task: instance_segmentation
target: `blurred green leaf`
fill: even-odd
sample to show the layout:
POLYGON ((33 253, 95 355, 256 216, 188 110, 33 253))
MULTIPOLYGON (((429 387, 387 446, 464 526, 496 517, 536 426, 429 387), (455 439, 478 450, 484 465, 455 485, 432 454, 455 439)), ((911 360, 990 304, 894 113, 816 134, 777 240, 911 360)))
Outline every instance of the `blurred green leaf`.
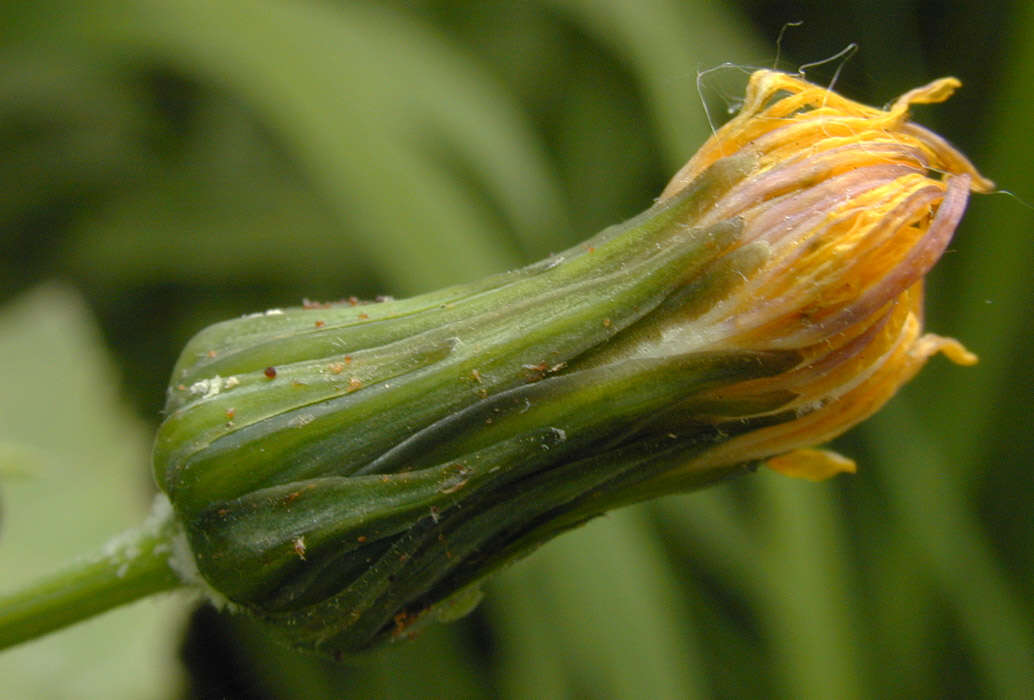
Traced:
POLYGON ((124 3, 111 0, 68 19, 73 31, 117 52, 128 50, 168 62, 193 77, 219 85, 243 98, 279 136, 351 232, 357 249, 370 256, 396 291, 413 292, 495 271, 516 261, 515 248, 498 234, 506 229, 471 193, 450 163, 442 161, 437 151, 444 138, 490 192, 525 241, 563 224, 540 148, 503 91, 431 30, 393 10, 358 4, 293 3, 274 0, 237 0, 223 3, 148 1, 124 3))
POLYGON ((507 679, 508 697, 620 697, 691 698, 708 696, 707 674, 698 657, 695 627, 685 606, 680 603, 677 586, 642 508, 628 508, 607 516, 550 543, 502 576, 499 587, 535 592, 523 605, 510 604, 505 593, 497 599, 490 591, 489 600, 493 616, 503 618, 502 630, 509 630, 500 669, 507 679))
POLYGON ((766 470, 756 477, 761 521, 765 523, 764 530, 753 533, 762 543, 758 565, 766 583, 757 607, 767 626, 767 642, 783 697, 804 698, 865 698, 873 696, 864 679, 863 639, 858 609, 850 602, 858 598, 858 589, 850 574, 841 514, 829 493, 808 482, 786 478, 766 470))
POLYGON ((387 649, 367 657, 336 663, 289 649, 270 637, 269 630, 240 616, 232 621, 251 660, 255 687, 271 697, 283 700, 340 700, 344 698, 463 698, 467 700, 495 697, 490 691, 491 669, 479 663, 480 655, 460 626, 435 626, 412 642, 387 649), (274 666, 265 661, 271 658, 278 659, 274 666))
POLYGON ((328 288, 350 293, 349 281, 367 277, 371 273, 328 207, 291 173, 282 172, 284 165, 253 126, 241 121, 239 111, 224 105, 213 105, 198 117, 194 135, 174 165, 153 165, 134 188, 119 193, 94 216, 73 228, 75 244, 67 254, 69 267, 108 289, 149 284, 156 278, 201 286, 214 280, 287 284, 298 290, 328 288))
POLYGON ((1023 603, 994 558, 986 538, 963 499, 963 493, 943 476, 950 468, 950 458, 936 446, 936 440, 904 405, 898 404, 887 409, 873 420, 876 427, 883 425, 885 430, 873 430, 880 472, 887 484, 901 525, 902 535, 914 538, 919 555, 916 568, 933 576, 950 601, 967 634, 969 650, 985 675, 985 686, 999 697, 1028 697, 1034 694, 1034 630, 1030 606, 1023 603), (893 437, 895 431, 902 431, 910 437, 905 443, 893 437))
MULTIPOLYGON (((4 514, 0 539, 0 568, 4 573, 3 587, 13 589, 70 561, 99 549, 113 534, 138 524, 146 514, 148 500, 148 431, 120 405, 117 385, 98 335, 80 298, 67 288, 52 286, 38 289, 0 310, 0 383, 6 388, 0 398, 0 443, 8 446, 1 492, 4 514), (19 452, 36 458, 17 462, 19 452), (17 469, 17 478, 6 476, 17 469)), ((4 696, 38 700, 89 697, 138 699, 175 697, 180 686, 179 669, 174 656, 186 601, 183 597, 169 596, 139 603, 0 654, 0 673, 4 696)))
POLYGON ((728 62, 748 63, 759 55, 764 56, 752 33, 733 8, 700 1, 679 3, 674 0, 619 0, 602 4, 585 0, 550 0, 550 4, 569 14, 617 52, 634 69, 645 92, 647 104, 654 114, 655 127, 659 132, 667 165, 673 172, 687 160, 709 134, 707 122, 696 89, 697 72, 728 62))

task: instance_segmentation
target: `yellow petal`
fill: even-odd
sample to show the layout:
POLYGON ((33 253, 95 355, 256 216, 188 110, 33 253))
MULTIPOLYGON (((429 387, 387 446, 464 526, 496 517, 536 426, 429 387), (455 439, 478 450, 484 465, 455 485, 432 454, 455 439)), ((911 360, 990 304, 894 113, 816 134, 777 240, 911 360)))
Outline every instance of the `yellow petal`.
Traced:
POLYGON ((938 353, 944 354, 953 363, 963 366, 971 366, 978 363, 978 357, 966 348, 957 339, 931 334, 924 334, 916 343, 913 349, 913 354, 926 358, 938 353))
POLYGON ((787 476, 815 481, 822 481, 843 472, 856 473, 856 465, 854 461, 833 451, 811 448, 794 450, 790 452, 770 458, 766 462, 766 466, 787 476))

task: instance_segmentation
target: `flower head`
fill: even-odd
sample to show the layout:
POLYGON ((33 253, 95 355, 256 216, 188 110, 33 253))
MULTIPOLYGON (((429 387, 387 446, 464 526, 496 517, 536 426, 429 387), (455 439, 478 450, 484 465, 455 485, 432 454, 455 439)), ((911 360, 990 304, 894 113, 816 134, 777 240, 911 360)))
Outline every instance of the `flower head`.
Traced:
POLYGON ((940 137, 908 121, 908 105, 945 99, 958 82, 948 78, 907 93, 886 110, 869 108, 788 75, 762 70, 752 76, 742 112, 713 136, 675 177, 654 207, 574 248, 522 270, 406 300, 357 306, 355 300, 266 312, 212 326, 190 341, 174 372, 154 458, 156 479, 173 504, 204 580, 224 597, 280 629, 293 644, 338 653, 359 651, 410 632, 425 621, 452 617, 470 609, 480 581, 501 566, 569 528, 626 503, 714 482, 764 461, 783 472, 815 478, 853 467, 850 461, 811 449, 873 413, 938 350, 965 364, 976 360, 955 341, 922 333, 922 280, 949 242, 971 190, 987 191, 992 185, 940 137))
MULTIPOLYGON (((871 108, 788 74, 764 70, 752 74, 740 113, 718 131, 673 178, 660 197, 662 201, 678 194, 723 158, 735 157, 751 161, 743 176, 696 221, 700 226, 736 218, 744 222, 744 233, 727 254, 726 261, 739 257, 737 290, 714 300, 690 322, 673 318, 662 323, 668 342, 684 342, 699 351, 713 348, 792 349, 801 351, 806 360, 791 372, 723 390, 724 399, 783 388, 797 394, 791 405, 797 416, 792 423, 762 430, 729 442, 696 462, 714 464, 729 460, 765 457, 827 441, 873 413, 915 374, 929 356, 940 351, 959 364, 973 364, 977 358, 952 339, 922 333, 922 280, 946 248, 964 211, 969 191, 989 192, 994 186, 959 152, 931 131, 909 121, 909 105, 945 101, 960 84, 955 78, 943 78, 904 94, 886 110, 871 108)), ((818 459, 812 450, 768 460, 768 465, 790 474, 819 478, 855 467, 842 458, 818 459)))

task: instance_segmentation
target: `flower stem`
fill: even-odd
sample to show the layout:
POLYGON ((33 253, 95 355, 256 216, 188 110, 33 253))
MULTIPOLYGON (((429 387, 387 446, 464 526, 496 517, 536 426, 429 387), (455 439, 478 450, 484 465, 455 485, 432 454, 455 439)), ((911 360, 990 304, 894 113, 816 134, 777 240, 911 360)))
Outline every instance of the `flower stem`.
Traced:
POLYGON ((110 543, 97 555, 79 560, 63 570, 48 577, 37 580, 21 590, 0 597, 0 649, 28 641, 119 606, 156 593, 184 585, 183 580, 170 565, 172 525, 169 520, 156 527, 146 526, 125 532, 110 543))

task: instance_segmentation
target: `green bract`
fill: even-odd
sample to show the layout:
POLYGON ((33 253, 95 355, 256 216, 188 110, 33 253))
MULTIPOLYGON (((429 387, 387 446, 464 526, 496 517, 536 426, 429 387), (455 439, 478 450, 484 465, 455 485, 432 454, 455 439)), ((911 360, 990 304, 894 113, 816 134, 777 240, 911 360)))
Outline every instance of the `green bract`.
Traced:
POLYGON ((720 160, 683 192, 624 224, 606 230, 580 246, 523 269, 407 300, 362 304, 350 301, 265 312, 209 327, 189 342, 174 371, 164 422, 157 436, 154 465, 157 481, 174 506, 201 573, 211 587, 245 610, 277 626, 292 644, 335 654, 359 652, 429 621, 459 616, 477 601, 476 586, 487 574, 566 529, 622 504, 716 480, 745 466, 674 471, 690 457, 739 432, 791 416, 771 412, 791 398, 784 391, 758 398, 742 411, 771 413, 763 419, 735 421, 736 407, 724 406, 722 423, 697 419, 718 386, 782 372, 801 361, 797 352, 683 352, 650 330, 657 315, 690 317, 736 285, 764 252, 748 246, 712 265, 738 242, 743 226, 736 218, 703 229, 687 225, 756 164, 747 155, 720 160), (634 352, 608 352, 613 336, 638 335, 634 352))

